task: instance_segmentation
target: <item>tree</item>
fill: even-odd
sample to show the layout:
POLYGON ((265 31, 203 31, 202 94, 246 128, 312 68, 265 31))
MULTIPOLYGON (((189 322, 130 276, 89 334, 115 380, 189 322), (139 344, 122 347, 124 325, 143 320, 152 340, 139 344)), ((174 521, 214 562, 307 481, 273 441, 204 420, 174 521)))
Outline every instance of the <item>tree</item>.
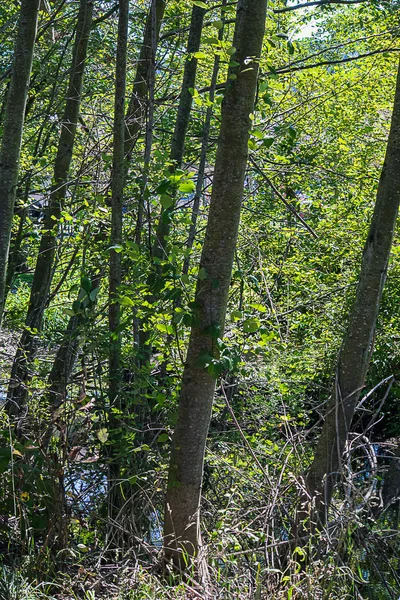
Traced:
POLYGON ((44 313, 53 276, 54 259, 57 245, 57 237, 58 225, 67 191, 68 183, 68 178, 72 157, 79 114, 87 50, 92 20, 93 0, 81 0, 80 5, 73 51, 72 64, 56 160, 54 166, 54 181, 45 215, 44 230, 41 240, 31 291, 25 330, 21 337, 13 365, 7 400, 7 412, 13 416, 21 416, 26 402, 27 384, 29 377, 29 365, 33 354, 36 334, 41 330, 44 313))
MULTIPOLYGON (((172 163, 171 172, 181 168, 184 151, 185 138, 188 126, 191 110, 193 98, 193 90, 195 86, 198 61, 195 54, 200 49, 201 36, 205 11, 204 7, 194 4, 192 11, 190 27, 187 46, 187 59, 185 64, 181 91, 180 93, 178 110, 171 144, 170 159, 172 163)), ((166 209, 162 208, 156 231, 152 252, 154 258, 159 261, 163 260, 167 253, 166 241, 170 231, 170 221, 174 203, 166 209)))
POLYGON ((145 26, 142 44, 132 91, 126 115, 125 128, 125 157, 130 158, 142 128, 144 119, 146 112, 146 102, 149 90, 149 83, 152 70, 154 66, 154 60, 159 38, 160 30, 165 10, 166 0, 152 0, 145 26))
POLYGON ((167 558, 172 558, 175 564, 184 568, 183 554, 193 558, 198 552, 200 540, 200 527, 199 514, 205 446, 210 419, 215 387, 215 376, 204 366, 218 356, 218 349, 223 332, 229 287, 239 224, 247 159, 249 134, 257 81, 258 66, 264 33, 267 4, 265 0, 241 0, 238 4, 233 46, 236 50, 233 56, 233 64, 230 68, 222 110, 221 128, 215 165, 212 194, 206 234, 201 258, 195 298, 194 321, 192 326, 179 401, 179 411, 172 444, 165 509, 164 535, 167 558))
MULTIPOLYGON (((113 411, 119 412, 122 408, 121 395, 121 381, 122 377, 121 362, 121 306, 119 300, 119 294, 122 281, 121 251, 123 240, 123 203, 125 179, 125 154, 124 150, 126 77, 127 45, 129 13, 129 0, 120 0, 119 11, 118 36, 116 66, 114 112, 113 144, 112 191, 112 216, 110 242, 109 277, 109 311, 108 315, 110 339, 109 356, 109 383, 110 427, 115 429, 118 419, 113 411)), ((109 499, 110 505, 109 509, 111 519, 120 506, 114 506, 114 496, 121 496, 115 490, 119 477, 119 466, 117 461, 112 460, 109 469, 109 482, 110 490, 109 499)))
POLYGON ((21 4, 17 37, 15 45, 10 87, 8 94, 4 120, 2 142, 0 154, 0 260, 0 324, 2 319, 6 292, 6 274, 12 224, 19 168, 19 162, 24 120, 32 63, 40 0, 23 0, 21 4))
POLYGON ((342 456, 350 429, 358 399, 363 388, 373 349, 376 324, 383 290, 385 282, 400 200, 400 70, 398 76, 390 130, 384 162, 379 183, 374 211, 364 249, 356 296, 349 316, 348 327, 339 353, 333 393, 327 405, 324 426, 316 447, 312 464, 307 477, 307 487, 312 501, 316 503, 316 512, 320 522, 325 522, 335 483, 340 472, 342 456))

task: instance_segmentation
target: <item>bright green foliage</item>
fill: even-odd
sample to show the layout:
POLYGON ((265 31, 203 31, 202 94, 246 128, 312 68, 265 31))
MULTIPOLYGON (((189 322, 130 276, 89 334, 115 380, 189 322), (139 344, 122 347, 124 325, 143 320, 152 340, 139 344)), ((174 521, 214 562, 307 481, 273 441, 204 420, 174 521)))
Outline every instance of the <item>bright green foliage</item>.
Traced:
MULTIPOLYGON (((398 530, 390 511, 378 524, 368 520, 360 499, 369 491, 371 463, 356 448, 348 459, 348 472, 336 494, 332 514, 338 560, 325 548, 303 572, 293 558, 286 567, 279 563, 279 549, 290 536, 301 478, 308 466, 334 376, 335 364, 356 284, 362 249, 372 211, 386 146, 398 59, 399 14, 396 2, 319 6, 302 11, 272 12, 287 5, 276 1, 270 7, 251 136, 240 234, 230 292, 225 335, 216 328, 206 333, 215 339, 215 353, 200 356, 198 365, 217 379, 217 393, 210 428, 203 487, 205 541, 209 548, 212 582, 221 589, 221 598, 307 598, 307 586, 327 598, 364 597, 382 599, 398 597, 398 530), (367 541, 359 545, 359 530, 367 541)), ((124 201, 124 243, 117 248, 123 262, 123 282, 120 290, 124 411, 109 406, 107 395, 108 311, 107 267, 109 254, 112 109, 117 13, 101 18, 115 3, 103 2, 96 8, 81 112, 67 201, 60 218, 59 250, 44 328, 38 339, 29 394, 28 432, 19 440, 2 412, 0 454, 0 546, 19 556, 46 553, 54 503, 54 463, 64 487, 70 544, 62 559, 76 572, 88 562, 88 574, 107 544, 107 481, 109 449, 120 457, 121 526, 131 534, 130 546, 142 563, 150 564, 157 552, 171 434, 176 421, 177 399, 190 327, 196 326, 195 284, 207 280, 207 271, 197 269, 205 229, 226 73, 235 51, 232 38, 235 7, 231 4, 175 1, 167 4, 157 55, 152 153, 148 171, 144 163, 145 126, 130 159, 124 201), (208 8, 198 59, 198 72, 182 170, 171 171, 169 152, 185 59, 185 43, 192 4, 208 8), (58 413, 52 416, 47 398, 47 377, 70 318, 81 318, 74 370, 58 413), (213 108, 206 173, 194 247, 186 250, 205 116, 210 104, 213 108), (151 252, 159 210, 173 207, 167 255, 154 260, 151 252), (213 104, 209 89, 214 56, 221 58, 217 90, 213 104), (139 244, 134 236, 140 193, 146 206, 139 244), (53 418, 49 447, 42 441, 53 418), (182 264, 190 254, 190 271, 182 275, 182 264), (104 273, 99 285, 92 290, 93 276, 104 273), (116 431, 109 427, 110 410, 116 418, 116 431), (225 19, 223 41, 217 38, 225 19)), ((54 22, 41 10, 22 152, 13 245, 22 219, 22 249, 7 301, 1 353, 0 395, 5 392, 17 333, 23 326, 31 277, 42 232, 41 209, 31 208, 49 192, 70 61, 76 2, 50 2, 51 12, 60 9, 54 22)), ((400 245, 395 239, 366 393, 390 374, 399 379, 400 301, 400 245)), ((399 387, 395 382, 368 435, 368 448, 400 437, 399 387)), ((121 598, 189 598, 185 584, 169 588, 139 566, 135 578, 138 596, 125 581, 121 598)), ((18 7, 12 2, 0 6, 0 71, 6 73, 0 84, 4 99, 18 7)), ((129 40, 128 94, 132 87, 148 4, 132 1, 129 40)), ((368 399, 354 426, 354 435, 362 434, 385 394, 384 386, 368 399)), ((26 585, 26 593, 3 598, 41 599, 41 589, 26 585)), ((381 485, 383 458, 377 456, 376 489, 381 485)), ((0 575, 0 588, 11 577, 8 565, 0 575)), ((91 590, 83 583, 76 597, 91 590)))

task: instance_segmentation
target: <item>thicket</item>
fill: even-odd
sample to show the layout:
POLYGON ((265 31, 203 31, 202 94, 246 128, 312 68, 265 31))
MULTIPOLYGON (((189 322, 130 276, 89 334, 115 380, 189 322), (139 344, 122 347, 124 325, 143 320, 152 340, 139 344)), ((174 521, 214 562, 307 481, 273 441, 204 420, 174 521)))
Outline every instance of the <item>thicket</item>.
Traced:
MULTIPOLYGON (((399 150, 400 132, 394 108, 400 33, 398 2, 317 1, 298 6, 277 0, 268 4, 261 56, 241 55, 255 40, 241 36, 239 23, 266 2, 131 1, 47 0, 41 1, 25 109, 16 187, 9 188, 4 151, 0 163, 1 235, 5 236, 7 214, 13 214, 9 252, 0 263, 5 302, 0 335, 0 599, 79 598, 253 598, 393 599, 399 596, 400 413, 399 409, 400 245, 395 234, 370 357, 370 363, 335 475, 332 500, 323 494, 330 472, 315 497, 307 479, 340 370, 338 357, 350 323, 384 161, 391 138, 399 150), (183 537, 163 540, 171 502, 182 500, 185 486, 171 475, 179 460, 191 470, 198 442, 181 454, 176 430, 189 437, 183 421, 207 386, 215 389, 202 472, 199 538, 196 511, 189 509, 190 541, 176 559, 183 537), (222 285, 201 262, 213 231, 218 233, 208 263, 216 268, 228 262, 229 226, 236 202, 241 214, 232 272, 226 267, 228 285, 225 327, 220 313, 205 327, 205 319, 222 285), (247 166, 236 201, 232 191, 239 170, 225 166, 214 179, 214 167, 221 159, 224 126, 230 108, 231 125, 225 128, 225 146, 247 166), (203 348, 191 362, 186 357, 190 337, 201 332, 203 348), (210 205, 225 199, 224 212, 208 221, 210 205), (182 390, 191 380, 200 382, 185 403, 182 390), (323 517, 318 502, 325 499, 323 517)), ((36 10, 32 0, 0 5, 0 129, 4 149, 7 136, 8 100, 16 77, 17 38, 24 9, 36 10)), ((387 184, 399 199, 397 169, 387 184)), ((175 532, 173 518, 166 534, 175 532)))

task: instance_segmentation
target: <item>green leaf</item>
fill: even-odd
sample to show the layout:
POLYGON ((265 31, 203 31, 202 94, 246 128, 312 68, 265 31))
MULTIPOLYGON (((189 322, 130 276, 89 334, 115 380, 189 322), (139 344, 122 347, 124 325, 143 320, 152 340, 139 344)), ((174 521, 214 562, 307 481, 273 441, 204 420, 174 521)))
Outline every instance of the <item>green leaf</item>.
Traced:
POLYGON ((255 332, 259 329, 260 325, 260 320, 254 317, 250 318, 245 320, 243 324, 243 328, 244 332, 249 333, 253 333, 255 332))
POLYGON ((99 440, 102 444, 106 443, 109 437, 109 433, 107 429, 106 428, 102 428, 97 432, 97 436, 99 440))
POLYGON ((169 435, 166 433, 161 433, 157 439, 157 443, 164 443, 168 441, 169 439, 169 435))
POLYGON ((206 10, 208 10, 208 7, 206 3, 199 0, 192 0, 193 4, 193 5, 197 6, 206 10))
POLYGON ((274 142, 275 140, 275 138, 269 137, 268 138, 264 138, 263 142, 262 142, 265 147, 270 148, 274 142))
POLYGON ((265 306, 258 303, 251 303, 250 306, 256 310, 262 313, 265 313, 267 310, 265 306))
POLYGON ((73 216, 68 213, 65 211, 61 211, 61 215, 63 216, 66 221, 71 221, 73 220, 73 216))
POLYGON ((169 179, 165 179, 167 180, 163 180, 156 189, 156 191, 158 194, 162 194, 166 193, 169 188, 171 183, 169 179))
POLYGON ((231 320, 234 321, 240 320, 243 316, 243 315, 242 311, 237 310, 233 310, 231 313, 231 320))
POLYGON ((192 180, 188 180, 180 183, 178 188, 180 192, 186 193, 190 193, 194 191, 195 189, 195 184, 192 180))
POLYGON ((100 290, 100 288, 98 287, 94 289, 93 289, 90 294, 90 299, 92 302, 95 301, 100 290))
POLYGON ((174 202, 173 198, 170 196, 166 194, 162 194, 160 198, 160 200, 162 207, 166 210, 171 207, 173 206, 174 202))
POLYGON ((118 301, 120 305, 125 306, 131 307, 134 306, 134 301, 133 303, 132 299, 127 296, 122 296, 120 297, 119 297, 118 301))
POLYGON ((200 268, 198 275, 199 280, 203 281, 203 280, 207 279, 208 275, 206 270, 203 266, 202 268, 200 268))
POLYGON ((81 302, 79 300, 75 300, 72 305, 72 309, 75 315, 81 308, 81 302))

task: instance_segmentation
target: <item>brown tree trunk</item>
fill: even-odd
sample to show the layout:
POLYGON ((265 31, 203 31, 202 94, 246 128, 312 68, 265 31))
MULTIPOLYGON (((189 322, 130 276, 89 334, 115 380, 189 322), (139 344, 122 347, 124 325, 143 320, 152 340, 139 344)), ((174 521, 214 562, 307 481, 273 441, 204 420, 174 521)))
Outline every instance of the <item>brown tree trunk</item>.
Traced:
POLYGON ((203 365, 214 359, 218 360, 218 340, 223 334, 229 287, 238 231, 248 150, 248 142, 251 125, 250 115, 253 111, 259 61, 253 59, 260 57, 264 32, 267 0, 239 0, 233 46, 237 49, 232 59, 239 65, 230 68, 222 109, 221 128, 216 159, 212 194, 207 228, 200 266, 200 276, 197 282, 194 323, 192 327, 179 402, 178 417, 172 444, 165 511, 164 534, 167 560, 171 558, 182 569, 185 564, 182 553, 192 557, 197 553, 200 539, 199 526, 199 511, 205 447, 215 388, 215 378, 203 365))
POLYGON ((137 67, 133 89, 126 115, 125 128, 125 156, 129 158, 131 155, 141 130, 146 112, 146 103, 148 95, 149 85, 149 80, 156 50, 158 43, 160 30, 166 4, 166 0, 152 0, 145 27, 143 41, 137 67))
POLYGON ((25 410, 27 390, 27 385, 29 378, 29 365, 32 359, 37 331, 41 330, 43 318, 53 274, 53 267, 57 241, 58 223, 66 193, 68 184, 68 177, 72 156, 79 113, 87 49, 92 20, 93 0, 80 0, 80 6, 73 52, 72 66, 67 93, 67 97, 55 164, 54 169, 54 182, 47 207, 44 225, 44 232, 42 236, 32 286, 25 329, 21 337, 16 355, 13 364, 6 406, 9 415, 21 418, 25 410))
MULTIPOLYGON (((157 11, 157 6, 155 0, 153 0, 150 11, 149 19, 146 27, 144 43, 150 43, 150 49, 146 64, 146 79, 147 84, 141 92, 147 95, 146 111, 138 115, 139 121, 136 121, 136 127, 141 128, 146 119, 144 165, 140 185, 140 189, 138 203, 137 216, 134 239, 136 244, 140 246, 142 235, 143 219, 145 204, 145 199, 148 182, 153 139, 154 117, 154 101, 155 83, 156 55, 160 26, 160 16, 157 11), (150 33, 152 34, 149 41, 148 36, 147 28, 151 23, 150 33)), ((139 68, 143 69, 139 62, 139 68)), ((134 89, 134 97, 136 98, 134 89)))
POLYGON ((339 353, 334 390, 327 406, 325 422, 315 450, 314 457, 307 479, 308 492, 316 505, 316 518, 325 523, 335 483, 340 472, 342 456, 358 400, 363 387, 373 347, 375 329, 383 289, 385 281, 400 199, 400 70, 398 76, 391 125, 384 164, 382 169, 373 216, 364 250, 356 297, 349 318, 348 327, 339 353))
MULTIPOLYGON (((220 62, 220 55, 215 55, 210 87, 209 98, 211 104, 207 108, 204 125, 202 143, 196 184, 195 195, 193 201, 193 205, 191 219, 186 247, 189 252, 185 258, 182 269, 182 273, 187 275, 189 271, 190 259, 190 255, 195 239, 196 233, 197 221, 200 210, 200 205, 205 173, 208 146, 210 131, 211 120, 213 112, 213 106, 220 62)), ((218 40, 221 41, 223 40, 224 25, 219 29, 218 40)), ((224 11, 222 11, 221 19, 224 24, 224 11)), ((226 0, 221 3, 223 8, 226 4, 226 0)))
MULTIPOLYGON (((182 86, 180 96, 177 117, 175 124, 171 146, 170 159, 173 164, 172 171, 177 168, 181 167, 183 158, 185 139, 191 111, 193 96, 191 91, 195 86, 198 60, 192 56, 185 63, 182 86)), ((173 208, 173 206, 163 211, 162 209, 156 231, 155 239, 152 250, 153 258, 160 260, 165 259, 167 253, 166 242, 166 238, 170 232, 170 225, 173 208)), ((200 47, 201 38, 205 9, 194 4, 192 11, 191 21, 187 47, 187 53, 189 56, 198 51, 200 47)))
POLYGON ((38 19, 39 0, 22 0, 13 62, 11 80, 7 98, 4 119, 2 142, 0 154, 0 324, 2 317, 5 299, 7 265, 14 208, 19 167, 19 162, 26 105, 38 19))
POLYGON ((377 517, 386 510, 393 504, 399 501, 400 497, 400 442, 398 444, 394 454, 391 458, 389 467, 383 477, 382 500, 381 504, 374 513, 374 516, 377 517))
MULTIPOLYGON (((122 341, 120 329, 121 317, 121 307, 118 297, 119 291, 122 281, 121 256, 120 248, 123 242, 122 219, 123 196, 125 180, 125 164, 124 153, 126 72, 127 38, 128 32, 129 0, 120 0, 119 7, 118 39, 117 46, 114 115, 113 143, 112 192, 112 214, 110 243, 111 247, 109 265, 109 327, 110 338, 109 355, 109 403, 110 407, 109 424, 111 431, 115 434, 120 422, 120 416, 115 416, 114 409, 119 413, 122 407, 121 398, 121 345, 122 341)), ((115 459, 115 450, 113 447, 110 461, 108 481, 109 485, 109 517, 112 524, 120 508, 119 504, 120 494, 117 486, 120 472, 118 460, 115 459)))

